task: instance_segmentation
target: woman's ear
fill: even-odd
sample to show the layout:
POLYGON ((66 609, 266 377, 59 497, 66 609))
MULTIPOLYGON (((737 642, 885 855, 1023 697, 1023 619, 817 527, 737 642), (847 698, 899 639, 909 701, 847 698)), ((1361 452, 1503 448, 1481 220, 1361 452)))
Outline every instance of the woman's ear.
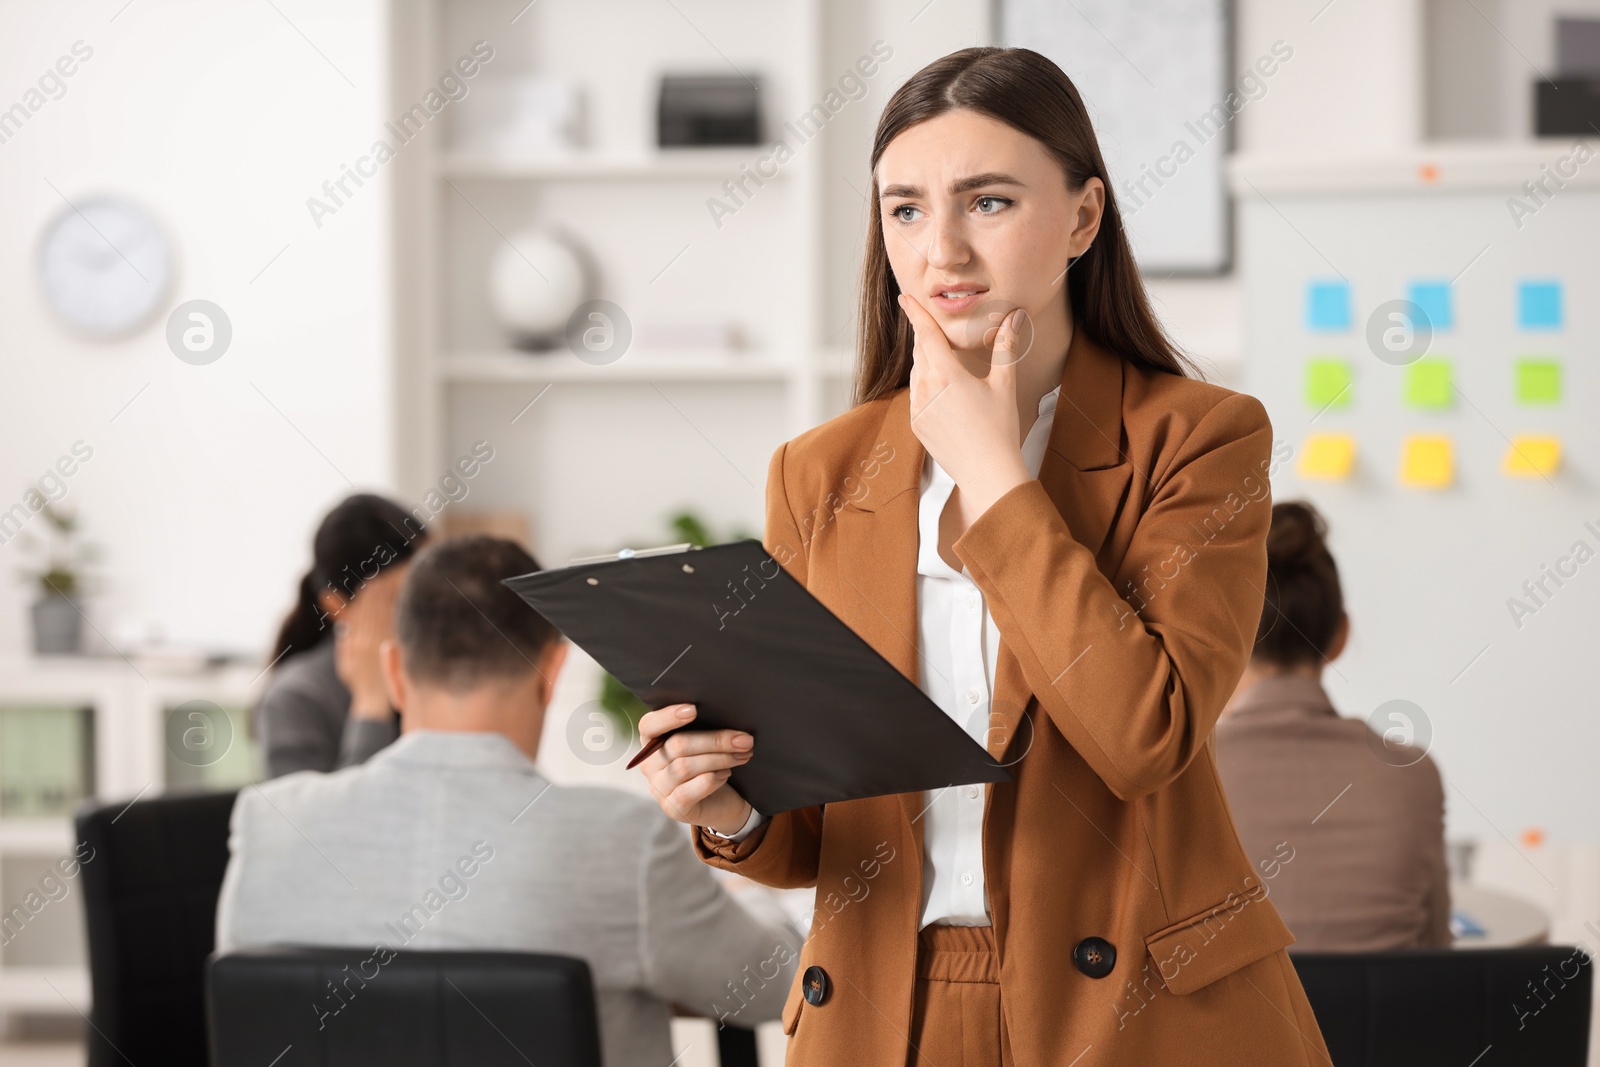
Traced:
POLYGON ((1105 198, 1105 187, 1098 177, 1090 176, 1085 182, 1073 199, 1075 215, 1075 222, 1070 242, 1073 253, 1073 261, 1087 253, 1097 235, 1104 214, 1105 198))
POLYGON ((344 597, 330 589, 324 589, 317 593, 316 597, 318 605, 326 618, 336 619, 347 603, 344 597))

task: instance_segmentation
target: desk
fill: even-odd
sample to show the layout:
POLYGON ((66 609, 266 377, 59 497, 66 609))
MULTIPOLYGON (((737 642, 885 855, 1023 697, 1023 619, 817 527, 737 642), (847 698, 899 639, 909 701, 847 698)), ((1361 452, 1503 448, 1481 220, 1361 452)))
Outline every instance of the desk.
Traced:
POLYGON ((1543 910, 1528 901, 1497 890, 1452 880, 1450 888, 1453 913, 1464 913, 1485 930, 1483 934, 1455 938, 1453 947, 1460 949, 1502 947, 1548 943, 1551 922, 1543 910))

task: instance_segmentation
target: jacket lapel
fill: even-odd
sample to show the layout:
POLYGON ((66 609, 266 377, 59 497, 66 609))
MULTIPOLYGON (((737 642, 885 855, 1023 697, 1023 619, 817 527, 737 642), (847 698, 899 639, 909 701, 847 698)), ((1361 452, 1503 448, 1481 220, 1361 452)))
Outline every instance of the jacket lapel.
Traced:
MULTIPOLYGON (((1126 496, 1134 468, 1121 457, 1123 361, 1086 338, 1081 330, 1076 330, 1069 351, 1048 445, 1037 477, 1073 535, 1097 560, 1114 520, 1126 496)), ((1034 694, 1003 631, 997 657, 988 750, 994 758, 1006 763, 1006 751, 1023 730, 1021 721, 1034 694)), ((1024 755, 1032 743, 1031 735, 1019 751, 1024 755)))
MULTIPOLYGON (((887 441, 894 453, 858 500, 846 502, 839 514, 839 569, 851 592, 840 591, 844 599, 858 598, 850 623, 864 639, 915 684, 918 680, 916 571, 921 474, 927 452, 911 428, 907 387, 890 396, 875 442, 887 441)), ((1076 540, 1098 556, 1131 480, 1132 466, 1121 458, 1123 361, 1088 339, 1079 328, 1070 344, 1051 432, 1038 477, 1076 540)), ((989 751, 998 761, 1003 758, 1033 694, 1003 632, 997 662, 989 751)), ((900 797, 920 856, 922 796, 912 793, 900 797)))

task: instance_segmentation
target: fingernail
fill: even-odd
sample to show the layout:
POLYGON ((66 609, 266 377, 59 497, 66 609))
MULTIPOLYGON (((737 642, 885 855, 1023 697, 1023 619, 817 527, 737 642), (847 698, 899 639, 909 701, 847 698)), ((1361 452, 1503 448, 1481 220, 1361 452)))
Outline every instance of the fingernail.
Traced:
POLYGON ((1013 331, 1019 331, 1023 322, 1024 312, 1019 308, 1012 312, 1008 319, 1008 328, 1013 331))
POLYGON ((750 749, 753 745, 753 738, 747 734, 736 734, 732 740, 732 745, 737 749, 750 749))
POLYGON ((694 714, 694 710, 692 706, 685 705, 679 707, 676 713, 677 718, 684 720, 691 718, 694 714))

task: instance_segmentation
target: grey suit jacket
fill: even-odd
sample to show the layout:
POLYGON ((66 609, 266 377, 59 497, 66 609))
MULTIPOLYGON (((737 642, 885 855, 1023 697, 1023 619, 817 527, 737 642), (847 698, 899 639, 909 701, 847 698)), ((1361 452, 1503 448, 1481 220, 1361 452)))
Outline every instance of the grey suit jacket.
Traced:
MULTIPOLYGON (((586 958, 595 977, 606 1067, 663 1067, 674 1059, 669 1032, 671 1003, 745 1027, 778 1017, 795 970, 801 939, 788 923, 759 919, 727 893, 691 850, 687 828, 666 818, 651 800, 614 789, 552 786, 503 734, 411 732, 361 765, 328 774, 301 772, 242 790, 232 816, 231 854, 217 913, 217 951, 244 945, 289 944, 426 949, 473 948, 553 952, 586 958)), ((324 1026, 337 1025, 337 1001, 330 1000, 324 1026)))
POLYGON ((1363 720, 1340 717, 1317 680, 1290 676, 1264 678, 1234 694, 1215 730, 1217 766, 1242 845, 1259 870, 1271 900, 1296 938, 1294 950, 1366 951, 1450 945, 1450 899, 1444 840, 1444 798, 1439 771, 1429 756, 1412 747, 1389 747, 1363 720))

